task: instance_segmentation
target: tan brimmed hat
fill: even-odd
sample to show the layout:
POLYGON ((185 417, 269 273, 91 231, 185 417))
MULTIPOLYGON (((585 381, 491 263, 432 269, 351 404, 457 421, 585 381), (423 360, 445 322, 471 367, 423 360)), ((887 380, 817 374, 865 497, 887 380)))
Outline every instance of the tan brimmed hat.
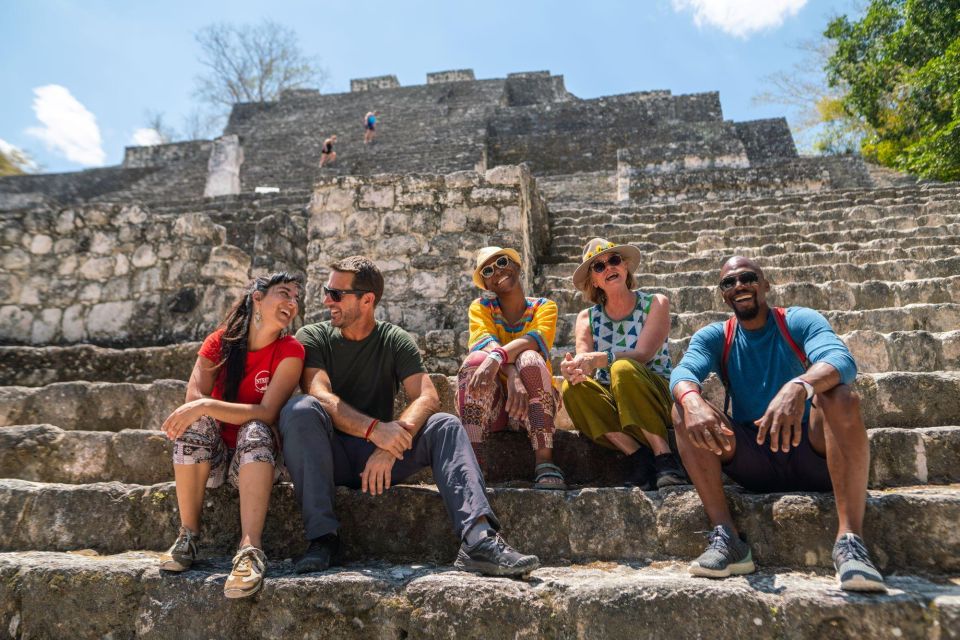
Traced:
POLYGON ((585 246, 582 257, 582 262, 575 271, 573 277, 574 286, 580 291, 584 290, 589 281, 591 264, 597 257, 612 253, 617 253, 622 257, 626 265, 628 273, 632 273, 638 268, 641 257, 640 250, 631 245, 624 245, 616 244, 602 238, 593 238, 585 246))
POLYGON ((480 249, 477 254, 476 261, 476 266, 473 275, 473 281, 476 286, 481 289, 486 290, 480 271, 486 263, 499 256, 504 255, 517 264, 522 266, 522 262, 520 256, 516 250, 508 248, 503 248, 495 246, 488 246, 480 249))

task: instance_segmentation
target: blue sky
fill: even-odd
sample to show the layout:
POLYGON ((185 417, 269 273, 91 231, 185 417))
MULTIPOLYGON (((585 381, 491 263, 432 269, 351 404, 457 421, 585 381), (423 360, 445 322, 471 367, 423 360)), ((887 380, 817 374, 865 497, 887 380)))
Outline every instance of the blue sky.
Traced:
POLYGON ((819 36, 831 16, 852 10, 852 0, 654 0, 571 2, 564 0, 488 0, 484 2, 405 1, 277 0, 273 2, 182 0, 151 2, 136 0, 0 0, 0 33, 4 63, 0 69, 0 144, 25 150, 48 171, 66 171, 119 163, 136 130, 145 126, 147 111, 160 112, 176 128, 193 108, 194 77, 201 72, 194 32, 213 22, 255 23, 267 17, 296 30, 304 53, 319 57, 330 74, 325 92, 349 91, 349 78, 395 74, 403 85, 424 84, 426 72, 473 67, 478 78, 503 77, 510 72, 548 69, 565 77, 567 89, 584 98, 650 89, 669 89, 675 94, 719 90, 726 119, 742 120, 784 115, 783 106, 753 104, 752 98, 765 89, 764 78, 773 72, 789 70, 802 56, 794 45, 819 36))

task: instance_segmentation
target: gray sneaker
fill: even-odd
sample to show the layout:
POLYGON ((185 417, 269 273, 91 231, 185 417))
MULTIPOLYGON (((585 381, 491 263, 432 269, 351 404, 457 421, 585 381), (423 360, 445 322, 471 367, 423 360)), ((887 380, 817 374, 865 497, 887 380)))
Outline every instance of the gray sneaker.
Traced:
POLYGON ((735 536, 730 528, 725 525, 719 525, 710 532, 708 547, 698 558, 691 563, 689 570, 692 575, 713 578, 723 578, 733 575, 740 575, 752 573, 756 568, 752 558, 752 552, 745 539, 735 536))
POLYGON ((853 533, 845 533, 836 542, 833 549, 832 556, 837 573, 838 581, 842 590, 864 592, 886 592, 887 590, 882 577, 871 561, 869 554, 861 538, 853 533))
POLYGON ((538 556, 522 554, 513 548, 497 533, 481 539, 471 546, 463 542, 453 566, 460 570, 473 572, 493 576, 523 576, 540 567, 538 556))
POLYGON ((188 570, 197 557, 197 543, 199 538, 199 534, 193 532, 185 527, 181 526, 176 540, 168 551, 161 555, 160 562, 160 567, 162 570, 178 572, 188 570))

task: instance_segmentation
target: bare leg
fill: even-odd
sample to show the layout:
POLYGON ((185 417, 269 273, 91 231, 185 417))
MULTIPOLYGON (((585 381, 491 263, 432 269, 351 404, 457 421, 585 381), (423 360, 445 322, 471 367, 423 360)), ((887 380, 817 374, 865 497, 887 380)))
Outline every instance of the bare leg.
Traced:
POLYGON ((262 542, 261 538, 272 489, 274 472, 274 466, 267 462, 250 462, 240 467, 238 478, 238 485, 240 497, 241 534, 240 547, 249 544, 262 549, 262 542))
MULTIPOLYGON (((733 458, 736 445, 729 451, 724 451, 721 457, 708 450, 695 446, 689 438, 681 412, 675 404, 671 413, 676 434, 678 449, 689 477, 696 489, 712 526, 725 525, 729 526, 735 534, 738 533, 733 521, 723 489, 721 464, 733 458)), ((714 407, 714 411, 723 416, 723 414, 714 407)))
POLYGON ((826 458, 834 491, 839 523, 837 537, 850 532, 862 537, 869 467, 869 443, 860 408, 860 398, 849 386, 841 384, 826 392, 817 394, 815 401, 816 407, 811 410, 809 435, 812 448, 826 458))
POLYGON ((651 433, 644 429, 643 428, 643 433, 648 443, 653 451, 654 455, 659 455, 671 453, 667 439, 659 435, 651 433))
POLYGON ((609 432, 604 434, 604 437, 619 450, 626 455, 630 455, 636 452, 641 446, 634 438, 627 434, 620 432, 609 432))
POLYGON ((196 464, 174 464, 175 480, 178 505, 180 513, 181 525, 195 533, 200 533, 200 517, 205 489, 210 470, 210 462, 204 462, 196 464))

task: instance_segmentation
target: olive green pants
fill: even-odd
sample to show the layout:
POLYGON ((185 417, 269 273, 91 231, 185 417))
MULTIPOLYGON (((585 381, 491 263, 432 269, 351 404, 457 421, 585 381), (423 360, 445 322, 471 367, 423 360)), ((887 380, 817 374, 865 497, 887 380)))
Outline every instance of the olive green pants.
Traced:
POLYGON ((611 383, 609 389, 591 378, 573 386, 564 380, 562 389, 563 401, 569 415, 577 429, 596 443, 609 448, 615 448, 605 437, 606 433, 621 432, 629 435, 640 443, 649 446, 642 430, 667 438, 667 428, 671 421, 671 398, 667 381, 636 361, 627 358, 614 362, 611 368, 611 383))

